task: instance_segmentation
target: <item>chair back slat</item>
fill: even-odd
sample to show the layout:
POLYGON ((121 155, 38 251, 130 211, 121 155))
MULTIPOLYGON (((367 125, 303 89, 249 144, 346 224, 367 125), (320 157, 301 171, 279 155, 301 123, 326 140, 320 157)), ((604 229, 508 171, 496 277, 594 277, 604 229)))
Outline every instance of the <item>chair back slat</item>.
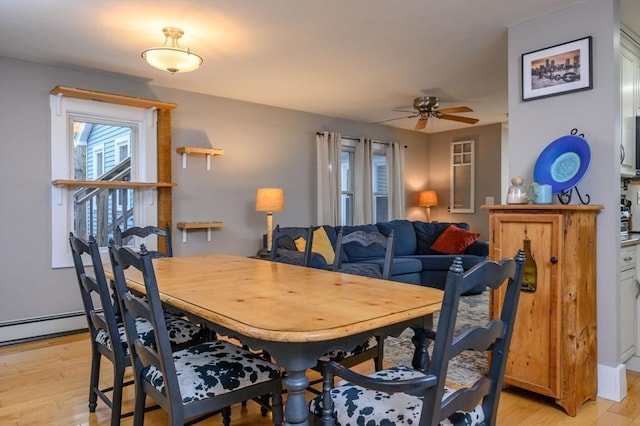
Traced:
POLYGON ((466 350, 484 351, 504 333, 504 323, 501 321, 492 321, 483 326, 477 326, 468 328, 465 331, 455 338, 452 344, 452 357, 454 357, 466 350))
MULTIPOLYGON (((389 235, 385 237, 382 233, 376 231, 372 232, 367 232, 359 230, 345 234, 343 229, 341 228, 338 234, 336 245, 336 255, 333 267, 333 271, 342 271, 345 256, 344 252, 347 245, 352 244, 358 244, 366 248, 373 246, 380 246, 385 249, 384 261, 380 277, 384 279, 389 279, 392 274, 393 260, 393 255, 395 248, 395 240, 394 231, 392 230, 389 235)), ((353 264, 356 266, 352 266, 345 272, 357 274, 358 268, 358 264, 353 264)))
MULTIPOLYGON (((155 235, 157 238, 158 250, 147 250, 152 258, 161 257, 173 257, 171 234, 171 230, 168 224, 163 228, 152 226, 139 227, 133 226, 121 231, 120 226, 116 227, 114 240, 117 245, 122 246, 126 246, 131 243, 135 243, 132 238, 136 237, 145 240, 149 237, 155 235), (164 244, 164 252, 162 250, 161 244, 164 244)), ((148 246, 148 241, 144 244, 148 246)))

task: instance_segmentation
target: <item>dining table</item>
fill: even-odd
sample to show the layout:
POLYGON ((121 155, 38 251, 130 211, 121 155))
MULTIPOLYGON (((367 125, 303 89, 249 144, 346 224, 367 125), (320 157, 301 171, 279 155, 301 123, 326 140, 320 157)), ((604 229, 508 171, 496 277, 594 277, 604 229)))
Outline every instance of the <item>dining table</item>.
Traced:
MULTIPOLYGON (((284 413, 286 425, 309 425, 309 412, 305 391, 309 383, 306 371, 315 366, 322 355, 333 349, 350 350, 372 336, 396 336, 409 327, 416 329, 432 326, 432 315, 441 308, 443 292, 434 288, 281 263, 235 255, 213 254, 152 259, 161 302, 170 306, 205 324, 220 335, 232 337, 254 350, 265 350, 285 373, 282 378, 287 394, 284 413)), ((125 273, 128 289, 145 293, 143 275, 134 268, 128 268, 125 273)), ((417 332, 413 342, 418 348, 413 364, 425 363, 427 343, 417 332)), ((106 278, 113 279, 111 265, 105 264, 106 278)))

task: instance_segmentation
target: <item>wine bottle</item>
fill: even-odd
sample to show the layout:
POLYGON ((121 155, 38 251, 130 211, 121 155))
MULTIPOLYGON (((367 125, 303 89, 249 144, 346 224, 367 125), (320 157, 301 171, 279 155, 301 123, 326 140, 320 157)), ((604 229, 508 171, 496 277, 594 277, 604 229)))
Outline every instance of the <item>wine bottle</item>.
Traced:
POLYGON ((521 290, 528 292, 535 292, 537 288, 537 268, 535 260, 533 254, 531 250, 530 240, 526 237, 524 240, 524 252, 525 260, 521 290))

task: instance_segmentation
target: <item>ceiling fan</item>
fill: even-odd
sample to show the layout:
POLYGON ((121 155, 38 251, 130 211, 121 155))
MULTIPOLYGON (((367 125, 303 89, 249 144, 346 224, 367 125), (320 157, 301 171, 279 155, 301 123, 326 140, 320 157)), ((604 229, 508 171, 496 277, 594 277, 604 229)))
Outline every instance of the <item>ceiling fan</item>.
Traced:
POLYGON ((479 121, 478 119, 451 115, 453 113, 470 112, 474 111, 467 106, 438 109, 439 102, 439 98, 434 96, 422 96, 414 99, 414 103, 413 105, 415 112, 399 110, 393 110, 395 111, 413 113, 409 116, 395 118, 374 123, 377 124, 399 119, 420 117, 415 126, 415 130, 421 130, 425 128, 429 118, 434 118, 450 120, 471 124, 475 124, 479 121))

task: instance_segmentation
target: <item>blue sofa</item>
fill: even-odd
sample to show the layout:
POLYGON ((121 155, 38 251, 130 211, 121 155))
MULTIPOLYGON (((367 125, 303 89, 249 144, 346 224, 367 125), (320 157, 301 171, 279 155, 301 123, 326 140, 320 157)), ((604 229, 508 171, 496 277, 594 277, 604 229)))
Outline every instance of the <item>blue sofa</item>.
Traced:
MULTIPOLYGON (((330 269, 331 266, 322 255, 315 250, 318 240, 318 228, 323 228, 333 249, 335 250, 337 234, 341 228, 345 234, 360 230, 367 232, 378 231, 387 236, 393 231, 395 236, 395 246, 391 280, 443 289, 446 279, 447 272, 454 258, 458 255, 462 260, 464 270, 468 269, 487 258, 489 251, 488 242, 477 240, 470 244, 462 254, 444 254, 432 249, 433 244, 444 231, 451 225, 468 231, 470 226, 466 223, 428 222, 401 220, 395 220, 380 223, 355 226, 338 226, 334 227, 325 225, 315 228, 311 262, 309 266, 322 269, 330 269)), ((363 263, 376 264, 381 270, 384 260, 384 248, 370 248, 352 247, 346 246, 345 251, 346 258, 342 262, 351 263, 363 263)), ((295 246, 286 243, 277 249, 290 250, 295 250, 295 246)), ((480 293, 484 288, 470 290, 467 294, 480 293)))

